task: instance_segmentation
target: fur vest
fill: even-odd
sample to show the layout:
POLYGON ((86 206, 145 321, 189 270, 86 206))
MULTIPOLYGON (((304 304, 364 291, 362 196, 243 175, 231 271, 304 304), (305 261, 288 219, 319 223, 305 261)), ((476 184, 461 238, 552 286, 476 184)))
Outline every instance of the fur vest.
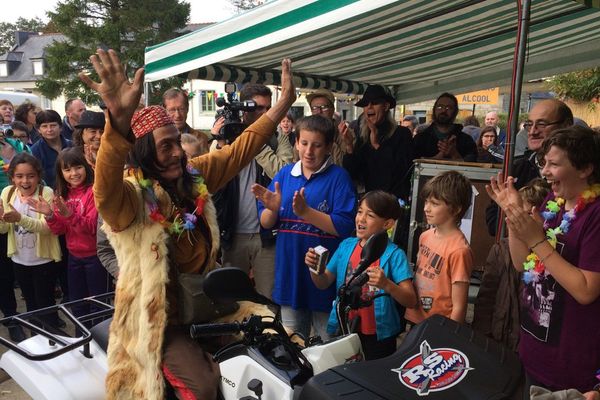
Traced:
MULTIPOLYGON (((160 224, 151 220, 142 195, 141 189, 134 178, 126 178, 136 189, 139 201, 136 219, 127 229, 115 233, 105 223, 102 227, 115 251, 120 269, 116 288, 114 317, 110 327, 110 337, 108 349, 108 371, 106 379, 106 398, 123 400, 134 399, 164 399, 164 381, 161 368, 162 360, 164 334, 167 323, 167 309, 166 288, 169 278, 169 268, 167 244, 171 237, 160 224)), ((207 272, 214 268, 217 252, 219 248, 219 235, 215 208, 209 197, 203 212, 212 237, 207 272)), ((171 202, 168 194, 156 183, 154 187, 161 211, 168 219, 171 202)))

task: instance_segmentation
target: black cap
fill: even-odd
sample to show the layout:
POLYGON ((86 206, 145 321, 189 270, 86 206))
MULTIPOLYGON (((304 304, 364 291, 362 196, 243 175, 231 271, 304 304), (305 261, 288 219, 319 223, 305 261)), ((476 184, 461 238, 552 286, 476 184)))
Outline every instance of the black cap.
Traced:
POLYGON ((373 101, 373 103, 388 102, 391 109, 395 108, 396 104, 396 100, 386 88, 380 85, 369 85, 366 90, 361 100, 356 103, 355 106, 360 107, 364 107, 373 101))
POLYGON ((104 128, 105 124, 105 116, 103 112, 96 112, 87 110, 82 113, 79 123, 74 128, 104 128))

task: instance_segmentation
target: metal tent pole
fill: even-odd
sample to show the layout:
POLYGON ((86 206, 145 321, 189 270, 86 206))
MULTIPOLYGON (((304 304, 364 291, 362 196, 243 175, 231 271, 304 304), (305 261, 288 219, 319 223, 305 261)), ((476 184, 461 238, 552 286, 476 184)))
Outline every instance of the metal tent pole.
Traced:
MULTIPOLYGON (((531 0, 523 0, 521 7, 521 17, 518 22, 519 27, 518 32, 517 45, 516 64, 513 73, 511 91, 512 111, 509 116, 509 125, 506 133, 505 150, 505 157, 503 169, 504 177, 510 176, 512 172, 515 148, 513 138, 516 138, 518 131, 518 120, 523 79, 525 58, 529 28, 531 4, 531 0)), ((497 240, 505 236, 506 224, 501 222, 501 228, 497 236, 497 240)), ((503 221, 503 216, 500 209, 499 214, 500 221, 503 221)))

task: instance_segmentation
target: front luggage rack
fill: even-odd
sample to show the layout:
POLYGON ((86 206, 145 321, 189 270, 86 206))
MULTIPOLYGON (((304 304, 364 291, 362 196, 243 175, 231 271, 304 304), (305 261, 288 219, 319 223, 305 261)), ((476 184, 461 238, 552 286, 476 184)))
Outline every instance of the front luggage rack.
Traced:
POLYGON ((0 319, 0 323, 12 328, 17 326, 30 331, 32 336, 36 334, 48 339, 49 345, 53 350, 42 353, 32 353, 19 344, 0 336, 0 343, 11 350, 30 360, 41 361, 52 359, 79 347, 83 347, 82 353, 86 358, 91 358, 90 349, 90 342, 93 338, 88 328, 112 317, 114 310, 114 291, 104 294, 90 297, 45 308, 0 319), (75 316, 71 310, 86 307, 94 310, 83 315, 75 316), (61 321, 63 317, 67 320, 63 327, 59 327, 61 321))

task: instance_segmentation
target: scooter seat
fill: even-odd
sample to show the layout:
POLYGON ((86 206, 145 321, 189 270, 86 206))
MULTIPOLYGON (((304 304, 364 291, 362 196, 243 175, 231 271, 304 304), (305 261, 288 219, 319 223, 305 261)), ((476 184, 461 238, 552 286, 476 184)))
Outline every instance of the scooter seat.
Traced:
POLYGON ((99 346, 102 350, 107 351, 109 335, 109 330, 110 324, 112 321, 112 317, 96 325, 90 329, 90 331, 92 338, 99 346))
POLYGON ((415 326, 411 330, 396 353, 383 359, 343 365, 331 369, 315 376, 305 384, 298 399, 324 400, 329 399, 419 399, 425 396, 433 400, 465 399, 466 400, 505 399, 522 397, 518 389, 522 376, 521 365, 516 354, 497 343, 474 332, 466 325, 457 323, 439 315, 435 315, 415 326))

